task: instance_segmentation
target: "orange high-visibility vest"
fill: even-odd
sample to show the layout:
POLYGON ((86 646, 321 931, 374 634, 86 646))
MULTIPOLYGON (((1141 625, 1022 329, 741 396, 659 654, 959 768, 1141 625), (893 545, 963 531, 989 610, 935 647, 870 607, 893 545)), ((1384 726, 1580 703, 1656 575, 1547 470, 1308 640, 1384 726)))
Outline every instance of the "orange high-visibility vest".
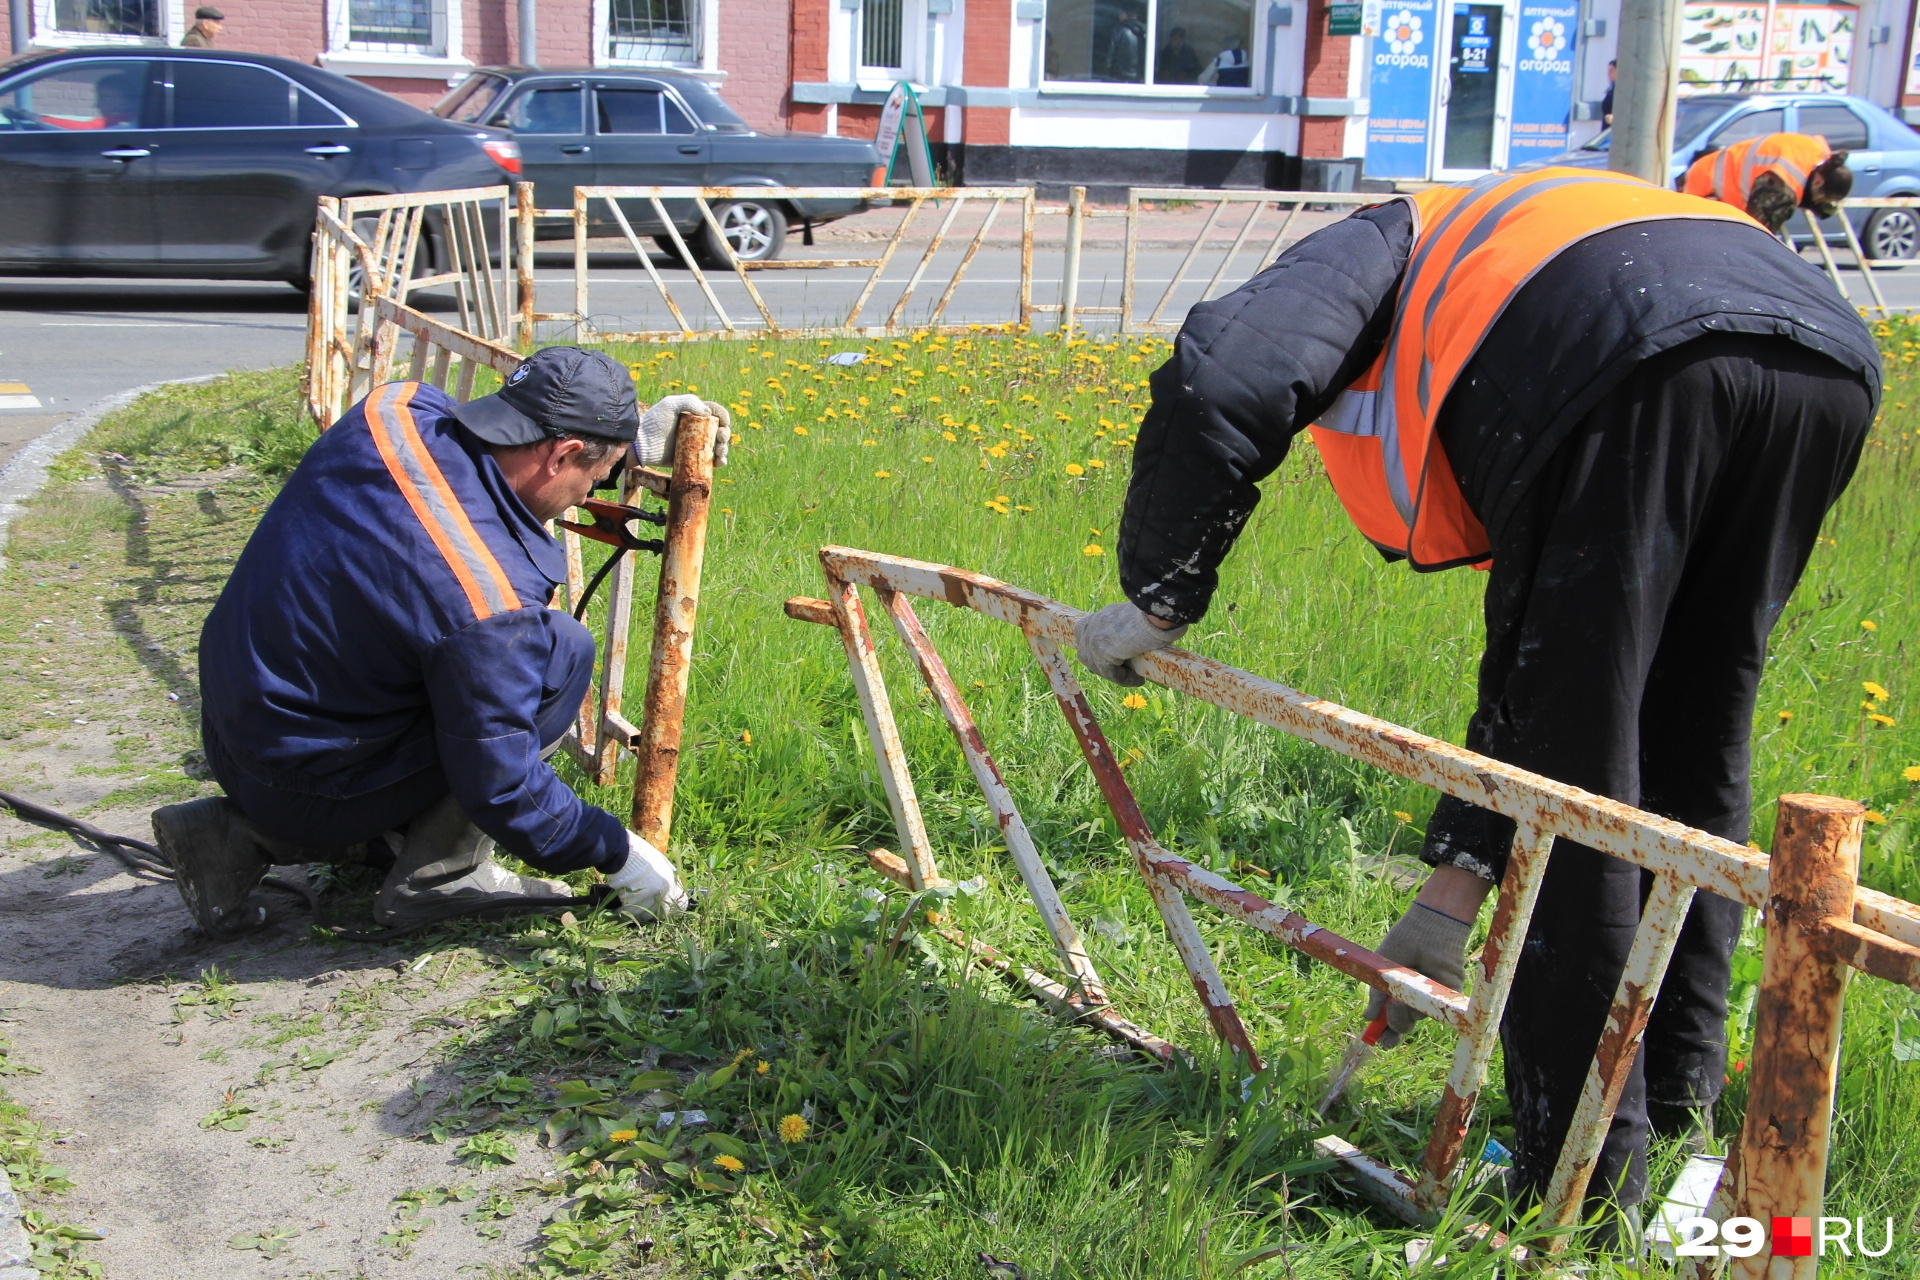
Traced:
POLYGON ((1687 194, 1717 199, 1745 213, 1754 180, 1763 173, 1776 174, 1799 201, 1810 173, 1833 154, 1823 138, 1798 133, 1777 133, 1736 143, 1697 160, 1688 168, 1683 189, 1687 194))
POLYGON ((1496 174, 1469 184, 1433 188, 1403 199, 1413 207, 1415 242, 1401 281, 1393 325, 1381 354, 1310 429, 1339 499, 1362 533, 1379 548, 1404 557, 1419 571, 1490 563, 1491 546, 1482 525, 1469 507, 1443 449, 1435 447, 1435 421, 1449 390, 1513 297, 1542 268, 1570 245, 1602 231, 1638 222, 1687 218, 1717 219, 1758 226, 1726 204, 1675 193, 1617 172, 1552 167, 1523 173, 1496 174))

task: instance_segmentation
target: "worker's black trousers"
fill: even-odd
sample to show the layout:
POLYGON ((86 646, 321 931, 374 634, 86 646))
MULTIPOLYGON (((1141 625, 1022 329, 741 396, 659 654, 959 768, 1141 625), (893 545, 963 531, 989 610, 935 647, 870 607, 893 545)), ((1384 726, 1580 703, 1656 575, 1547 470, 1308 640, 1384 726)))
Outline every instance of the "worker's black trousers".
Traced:
MULTIPOLYGON (((1478 752, 1744 844, 1750 832, 1750 730, 1769 637, 1807 562, 1823 517, 1851 476, 1874 413, 1869 390, 1835 363, 1784 339, 1726 335, 1699 339, 1646 362, 1580 422, 1543 468, 1510 522, 1496 533, 1484 608, 1487 640, 1467 745, 1478 752)), ((1515 1125, 1517 1189, 1544 1192, 1568 1128, 1636 929, 1650 877, 1631 865, 1561 839, 1554 847, 1502 1024, 1506 1087, 1515 1125)), ((1743 916, 1739 904, 1701 891, 1688 916, 1589 1192, 1631 1206, 1645 1197, 1648 1104, 1711 1106, 1724 1086, 1728 968, 1743 916)), ((1513 832, 1513 822, 1443 796, 1429 824, 1424 860, 1499 876, 1513 832)))

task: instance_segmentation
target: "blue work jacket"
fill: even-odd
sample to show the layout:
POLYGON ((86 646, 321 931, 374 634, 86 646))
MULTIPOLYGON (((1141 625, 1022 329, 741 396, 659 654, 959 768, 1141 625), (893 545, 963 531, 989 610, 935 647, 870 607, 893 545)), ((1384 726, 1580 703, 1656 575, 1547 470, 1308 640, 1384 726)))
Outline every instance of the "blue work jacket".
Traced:
POLYGON ((204 627, 199 657, 204 716, 235 765, 266 786, 347 801, 439 766, 460 806, 499 846, 545 870, 618 869, 627 857, 626 831, 616 816, 582 801, 543 760, 534 718, 557 651, 591 641, 577 621, 548 605, 566 572, 564 552, 514 493, 486 447, 453 418, 454 401, 429 384, 381 385, 313 444, 255 530, 204 627))

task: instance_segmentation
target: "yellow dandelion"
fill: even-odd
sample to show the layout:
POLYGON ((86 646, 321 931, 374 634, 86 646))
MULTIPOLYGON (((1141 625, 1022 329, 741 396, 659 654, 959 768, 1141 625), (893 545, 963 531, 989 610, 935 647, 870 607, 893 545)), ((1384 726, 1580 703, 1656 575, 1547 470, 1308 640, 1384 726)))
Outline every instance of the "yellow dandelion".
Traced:
POLYGON ((756 1075, 767 1075, 770 1069, 770 1063, 763 1060, 757 1062, 755 1068, 756 1075))
POLYGON ((1873 681, 1865 681, 1861 687, 1876 701, 1884 701, 1890 697, 1889 691, 1883 686, 1873 681))
POLYGON ((1877 624, 1870 620, 1861 620, 1860 625, 1861 629, 1870 632, 1878 631, 1877 624))
POLYGON ((949 442, 957 442, 957 436, 953 431, 949 430, 941 432, 943 439, 949 442))
POLYGON ((1411 813, 1406 811, 1394 810, 1391 815, 1402 824, 1406 824, 1412 822, 1412 817, 1411 813))
POLYGON ((793 1145, 805 1140, 810 1131, 811 1125, 804 1116, 796 1113, 783 1117, 779 1124, 779 1137, 784 1144, 793 1145))
POLYGON ((1103 549, 1097 544, 1089 544, 1083 547, 1082 552, 1083 556, 1090 557, 1098 557, 1104 555, 1103 549))
POLYGON ((1889 728, 1896 726, 1897 722, 1894 718, 1878 713, 1872 713, 1868 715, 1867 719, 1889 728))
POLYGON ((1148 704, 1145 697, 1137 693, 1132 693, 1122 699, 1122 706, 1132 710, 1144 709, 1148 704))
POLYGON ((1065 466, 1065 471, 1069 476, 1078 477, 1085 474, 1085 468, 1077 463, 1070 463, 1065 466))
POLYGON ((931 456, 925 456, 923 455, 920 460, 924 463, 932 463, 935 459, 931 456))
POLYGON ((1867 810, 1863 815, 1864 821, 1875 824, 1884 824, 1888 821, 1885 815, 1875 810, 1867 810))
POLYGON ((741 736, 741 740, 744 745, 751 745, 753 742, 751 732, 747 730, 743 730, 741 736))
POLYGON ((795 435, 806 436, 810 434, 808 429, 804 426, 796 426, 792 429, 795 435))
POLYGON ((723 1154, 714 1158, 715 1166, 730 1173, 739 1173, 745 1170, 745 1163, 738 1158, 731 1155, 723 1154))
POLYGON ((885 470, 878 470, 873 474, 877 478, 891 478, 892 472, 885 470))
POLYGON ((617 1143, 628 1143, 633 1141, 639 1136, 636 1129, 619 1129, 611 1132, 608 1136, 610 1141, 617 1143))

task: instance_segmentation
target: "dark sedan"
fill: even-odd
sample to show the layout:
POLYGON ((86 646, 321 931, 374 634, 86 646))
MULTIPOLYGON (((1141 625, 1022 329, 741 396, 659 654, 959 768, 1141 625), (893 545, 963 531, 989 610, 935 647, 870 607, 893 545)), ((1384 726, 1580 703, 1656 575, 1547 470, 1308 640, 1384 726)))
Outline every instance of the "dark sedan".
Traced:
MULTIPOLYGON (((1920 195, 1920 134, 1879 106, 1858 97, 1830 94, 1781 93, 1752 95, 1706 94, 1679 99, 1671 173, 1676 184, 1694 159, 1740 141, 1777 132, 1796 132, 1823 136, 1833 149, 1849 151, 1855 197, 1907 197, 1920 195)), ((1871 209, 1859 208, 1848 211, 1869 258, 1908 262, 1920 257, 1920 222, 1913 208, 1871 209)), ((1610 133, 1603 132, 1578 151, 1549 163, 1587 167, 1606 167, 1610 133)), ((1844 231, 1835 217, 1822 222, 1828 240, 1844 244, 1844 231)), ((1810 247, 1812 239, 1797 216, 1789 225, 1796 244, 1810 247)))
MULTIPOLYGON (((524 178, 533 182, 540 208, 570 208, 579 185, 716 186, 866 186, 880 161, 874 147, 866 141, 751 129, 705 81, 684 74, 492 66, 476 71, 434 109, 447 120, 508 128, 520 147, 524 178)), ((824 223, 866 207, 860 200, 792 201, 768 198, 716 201, 713 212, 724 236, 741 260, 769 260, 779 255, 790 223, 824 223)), ((668 215, 704 261, 726 260, 692 200, 666 201, 668 215)), ((636 233, 652 235, 671 252, 671 242, 648 202, 627 200, 620 204, 636 233)), ((620 233, 603 200, 590 207, 590 230, 598 236, 620 233)), ((541 229, 552 237, 571 235, 570 226, 554 223, 541 229)))
MULTIPOLYGON (((0 64, 0 272, 14 274, 113 275, 306 281, 316 197, 466 188, 506 183, 518 154, 506 133, 444 120, 345 77, 283 58, 211 51, 127 48, 29 54, 0 64)), ((437 263, 443 256, 430 229, 428 251, 437 263)))

